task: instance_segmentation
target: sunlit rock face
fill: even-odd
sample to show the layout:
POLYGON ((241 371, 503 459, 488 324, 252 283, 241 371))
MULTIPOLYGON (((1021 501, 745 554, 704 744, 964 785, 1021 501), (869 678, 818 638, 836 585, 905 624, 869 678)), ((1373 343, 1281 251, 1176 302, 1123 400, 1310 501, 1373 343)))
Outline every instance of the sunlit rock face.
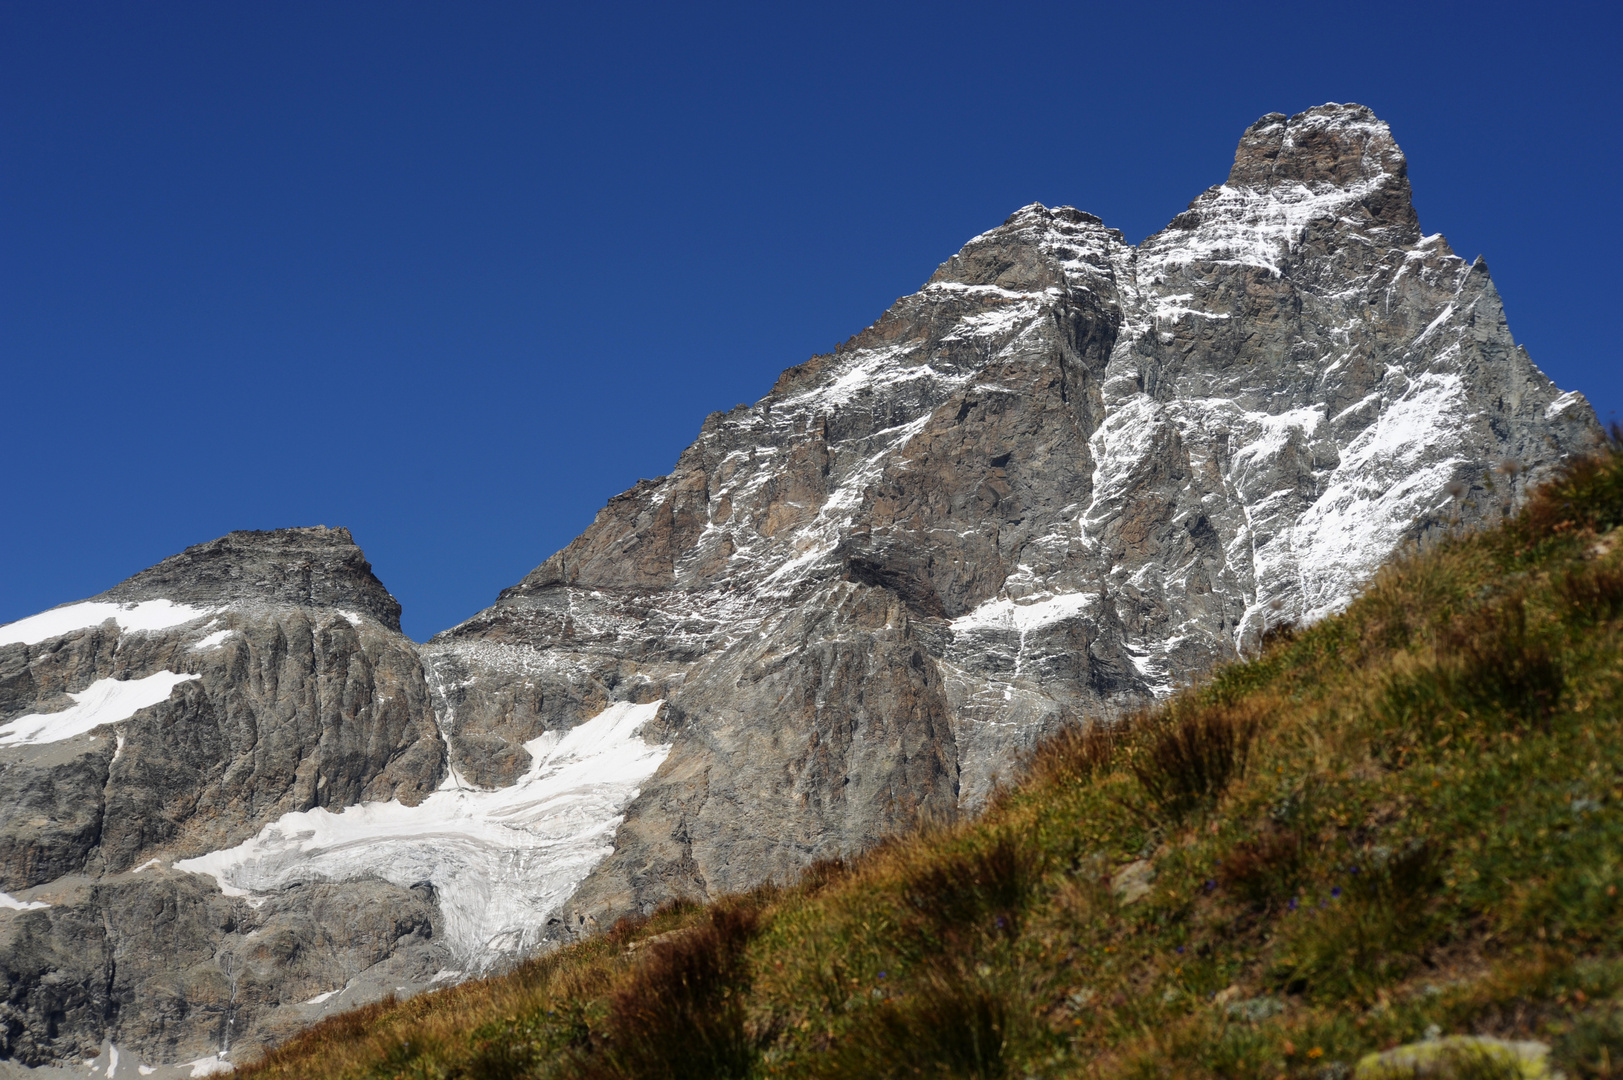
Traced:
POLYGON ((242 1057, 331 1011, 456 980, 676 896, 705 897, 792 875, 815 859, 852 854, 922 819, 972 812, 1044 731, 1145 703, 1254 646, 1268 627, 1337 611, 1404 542, 1498 518, 1600 429, 1582 396, 1557 391, 1513 341, 1484 263, 1467 264, 1416 222, 1403 157, 1383 123, 1357 105, 1262 118, 1243 135, 1230 176, 1136 248, 1086 212, 1032 205, 970 242, 923 285, 834 352, 787 370, 763 400, 709 417, 672 472, 615 497, 588 530, 469 621, 417 646, 399 633, 399 610, 345 529, 236 533, 190 549, 96 597, 0 629, 0 1057, 32 1064, 68 1060, 214 1064, 242 1057))
POLYGON ((660 737, 673 743, 668 759, 630 807, 614 851, 572 901, 601 921, 676 894, 710 896, 856 851, 925 814, 948 816, 976 806, 1035 738, 1058 723, 1143 703, 1256 644, 1269 625, 1318 618, 1343 606, 1384 559, 1407 541, 1504 515, 1558 462, 1598 436, 1594 413, 1579 394, 1561 394, 1513 341, 1485 264, 1458 259, 1440 235, 1424 235, 1413 210, 1405 160, 1386 126, 1361 105, 1324 105, 1293 117, 1267 115, 1243 134, 1230 176, 1136 248, 1088 213, 1032 204, 969 243, 924 285, 835 352, 789 369, 759 403, 712 415, 671 473, 614 498, 590 528, 471 620, 435 638, 423 653, 458 768, 494 783, 523 772, 522 740, 612 699, 667 700, 660 737))

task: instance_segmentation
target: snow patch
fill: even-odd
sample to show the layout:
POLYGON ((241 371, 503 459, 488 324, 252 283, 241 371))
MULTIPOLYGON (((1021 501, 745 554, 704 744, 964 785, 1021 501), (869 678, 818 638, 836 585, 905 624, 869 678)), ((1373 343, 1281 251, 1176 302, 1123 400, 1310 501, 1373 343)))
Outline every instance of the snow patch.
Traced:
POLYGON ((236 631, 232 629, 227 629, 211 633, 191 646, 191 651, 202 652, 215 648, 222 644, 228 639, 235 635, 236 631))
POLYGON ((956 634, 983 629, 1015 630, 1021 634, 1074 617, 1098 602, 1099 596, 1095 593, 1070 593, 1032 601, 1001 598, 987 601, 969 613, 951 621, 951 625, 956 634))
MULTIPOLYGON (((1192 230, 1171 228, 1145 241, 1140 250, 1140 280, 1152 282, 1168 269, 1206 262, 1258 267, 1278 277, 1285 257, 1293 250, 1310 224, 1316 220, 1337 220, 1390 180, 1389 176, 1383 174, 1343 186, 1321 183, 1311 186, 1302 183, 1280 184, 1264 189, 1223 185, 1198 199, 1194 208, 1200 223, 1192 230)), ((1144 297, 1151 314, 1156 314, 1162 298, 1152 295, 1144 297)))
POLYGON ((1326 409, 1322 405, 1293 409, 1279 414, 1243 413, 1245 421, 1257 424, 1259 431, 1257 437, 1234 453, 1232 471, 1239 474, 1249 469, 1263 467, 1278 457, 1294 439, 1313 436, 1326 419, 1326 409))
POLYGON ((184 1063, 179 1067, 185 1068, 189 1067, 191 1071, 189 1076, 194 1079, 233 1072, 235 1067, 228 1061, 217 1054, 184 1063))
POLYGON ((21 901, 4 892, 0 892, 0 909, 5 909, 22 911, 43 909, 52 906, 47 903, 39 901, 21 901))
POLYGON ((163 599, 125 604, 97 601, 88 601, 56 608, 0 627, 0 645, 20 643, 32 645, 80 630, 101 625, 109 619, 116 620, 121 632, 158 631, 191 622, 210 614, 211 609, 197 608, 163 599))
POLYGON ((524 745, 533 758, 529 771, 513 786, 492 791, 440 789, 413 808, 394 801, 351 806, 336 815, 322 808, 285 815, 239 846, 175 863, 175 869, 212 875, 226 892, 269 894, 294 881, 341 880, 377 876, 405 888, 428 880, 438 893, 448 945, 476 971, 539 943, 546 921, 611 850, 624 808, 669 754, 670 745, 650 745, 640 737, 641 728, 657 714, 662 702, 648 704, 615 703, 569 732, 548 732, 524 745))
POLYGON ((1562 394, 1553 400, 1545 409, 1544 416, 1546 420, 1554 420, 1570 409, 1588 403, 1582 392, 1570 391, 1562 394))
POLYGON ((87 733, 99 726, 127 720, 137 712, 166 700, 177 685, 200 678, 198 674, 180 674, 170 671, 161 671, 144 678, 127 680, 99 679, 81 692, 69 694, 76 704, 60 712, 24 715, 0 727, 0 745, 15 745, 57 742, 87 733))

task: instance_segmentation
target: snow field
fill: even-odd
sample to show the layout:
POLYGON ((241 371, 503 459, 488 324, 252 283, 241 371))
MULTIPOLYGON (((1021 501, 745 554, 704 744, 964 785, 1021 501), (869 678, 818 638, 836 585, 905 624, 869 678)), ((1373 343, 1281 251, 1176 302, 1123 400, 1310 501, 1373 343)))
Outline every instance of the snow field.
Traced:
POLYGON ((79 630, 100 625, 109 619, 115 619, 122 632, 163 630, 188 623, 211 613, 211 609, 198 608, 164 599, 158 599, 127 604, 99 601, 87 601, 56 608, 0 627, 0 645, 17 644, 32 645, 79 630))
POLYGON ((336 814, 321 808, 285 815, 237 847, 174 863, 176 869, 213 876, 229 896, 271 893, 294 881, 355 879, 374 876, 406 888, 427 881, 436 891, 443 919, 442 933, 464 967, 475 972, 538 943, 547 922, 586 876, 609 852, 625 806, 665 759, 670 745, 651 745, 640 737, 641 728, 657 714, 662 702, 647 704, 616 703, 568 732, 549 732, 525 744, 533 759, 529 771, 512 786, 489 791, 446 785, 413 808, 394 801, 351 806, 336 814))

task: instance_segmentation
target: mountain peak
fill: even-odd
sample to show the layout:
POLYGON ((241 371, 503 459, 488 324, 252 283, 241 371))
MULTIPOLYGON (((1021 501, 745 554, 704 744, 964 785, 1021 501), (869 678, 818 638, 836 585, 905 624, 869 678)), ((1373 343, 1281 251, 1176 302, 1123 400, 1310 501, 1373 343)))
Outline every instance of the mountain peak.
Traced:
POLYGON ((159 598, 181 601, 222 602, 253 599, 325 606, 351 606, 368 612, 392 629, 399 630, 400 605, 373 573, 372 568, 346 528, 315 526, 267 530, 236 531, 206 543, 194 545, 135 575, 103 594, 105 599, 131 601, 159 598))
POLYGON ((1111 257, 1126 248, 1121 232, 1105 226, 1099 217, 1066 205, 1052 208, 1034 202, 1013 212, 1002 225, 974 238, 935 271, 927 286, 997 287, 1027 294, 1056 286, 1077 275, 1086 278, 1108 273, 1111 257))
POLYGON ((1230 187, 1267 188, 1290 183, 1351 187, 1378 183, 1384 178, 1392 178, 1406 185, 1406 160, 1387 127, 1366 105, 1327 103, 1286 118, 1285 114, 1271 113, 1254 122, 1242 135, 1228 181, 1230 187))

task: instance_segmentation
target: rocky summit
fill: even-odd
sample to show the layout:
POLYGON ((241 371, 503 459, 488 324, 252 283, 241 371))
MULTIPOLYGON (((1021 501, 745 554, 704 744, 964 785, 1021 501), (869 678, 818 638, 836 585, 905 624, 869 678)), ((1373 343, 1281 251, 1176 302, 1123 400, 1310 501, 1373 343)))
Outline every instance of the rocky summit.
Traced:
POLYGON ((1261 118, 1243 134, 1230 175, 1136 248, 1090 213, 1031 204, 964 246, 920 288, 834 352, 788 369, 760 402, 710 416, 671 472, 613 498, 588 530, 471 619, 418 646, 399 633, 399 609, 342 528, 232 534, 164 561, 102 595, 0 628, 1 1055, 28 1065, 107 1055, 205 1069, 252 1051, 334 1008, 452 981, 678 896, 708 898, 858 851, 920 820, 973 812, 1044 732, 1141 705, 1221 661, 1254 651, 1268 630, 1337 612, 1403 544, 1501 519, 1562 460, 1594 443, 1600 428, 1582 395, 1558 391, 1514 342, 1484 261, 1466 262, 1418 225, 1403 156, 1385 124, 1356 104, 1261 118))

